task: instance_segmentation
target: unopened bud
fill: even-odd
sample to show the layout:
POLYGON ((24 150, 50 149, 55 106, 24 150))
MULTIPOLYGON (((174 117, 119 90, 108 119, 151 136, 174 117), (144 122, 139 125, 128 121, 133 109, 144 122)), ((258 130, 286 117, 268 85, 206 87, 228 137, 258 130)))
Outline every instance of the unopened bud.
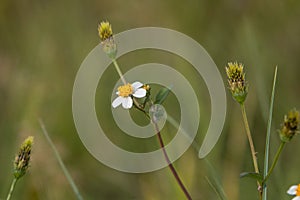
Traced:
POLYGON ((229 88, 231 92, 233 97, 237 102, 241 104, 245 101, 248 91, 248 85, 245 79, 245 74, 243 71, 243 65, 240 63, 239 65, 237 62, 233 63, 230 62, 226 68, 227 77, 228 77, 229 88))
POLYGON ((292 109, 288 114, 284 116, 284 122, 281 129, 279 133, 280 133, 280 137, 283 142, 289 142, 298 132, 299 134, 299 113, 296 109, 292 109))
POLYGON ((101 42, 102 47, 104 52, 112 59, 115 59, 117 52, 117 47, 115 42, 113 36, 112 28, 109 22, 105 21, 107 22, 101 22, 98 27, 98 32, 101 42))
POLYGON ((14 175, 16 179, 18 179, 22 177, 26 173, 29 166, 30 165, 31 153, 33 142, 33 137, 31 136, 26 139, 25 140, 20 147, 19 153, 16 155, 14 163, 14 175))

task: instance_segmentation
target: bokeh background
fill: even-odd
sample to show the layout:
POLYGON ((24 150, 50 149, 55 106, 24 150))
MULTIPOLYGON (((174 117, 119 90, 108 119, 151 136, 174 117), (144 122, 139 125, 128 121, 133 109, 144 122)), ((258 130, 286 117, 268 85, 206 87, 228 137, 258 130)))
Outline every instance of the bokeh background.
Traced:
MULTIPOLYGON (((0 5, 0 155, 0 198, 6 197, 12 177, 12 162, 20 144, 29 135, 34 135, 35 141, 30 171, 17 185, 13 199, 76 199, 76 198, 38 124, 38 117, 43 120, 61 156, 85 199, 185 199, 167 168, 147 174, 129 174, 116 171, 102 164, 92 157, 82 144, 76 131, 72 116, 72 92, 74 80, 81 63, 87 55, 99 42, 97 34, 97 25, 102 20, 109 20, 112 24, 115 33, 138 27, 149 26, 165 27, 179 31, 198 41, 209 53, 217 65, 226 83, 224 66, 231 60, 245 63, 246 75, 250 86, 246 106, 260 165, 262 168, 267 120, 274 68, 277 64, 279 70, 275 101, 271 141, 271 159, 280 143, 277 132, 285 113, 292 108, 300 108, 299 100, 300 32, 300 2, 296 0, 273 0, 261 1, 257 0, 199 1, 194 0, 182 1, 172 0, 132 1, 81 1, 77 0, 27 1, 1 0, 0 5)), ((257 198, 256 185, 253 180, 239 178, 240 172, 253 170, 250 153, 242 121, 239 107, 228 94, 228 111, 223 133, 217 145, 207 158, 212 163, 213 169, 197 157, 197 150, 192 147, 175 163, 176 168, 195 199, 219 199, 210 183, 211 177, 219 179, 229 200, 251 200, 257 198)), ((124 73, 136 65, 148 62, 157 62, 167 64, 175 68, 191 80, 192 85, 198 93, 202 119, 197 139, 200 144, 209 121, 210 112, 206 105, 210 103, 206 87, 200 76, 195 75, 192 68, 183 60, 167 53, 148 50, 129 54, 120 58, 120 64, 124 73)), ((112 65, 100 83, 96 98, 98 116, 109 131, 107 135, 116 143, 133 151, 141 151, 158 147, 155 138, 147 145, 124 137, 113 121, 111 114, 110 100, 113 86, 118 79, 112 65)), ((292 199, 285 193, 290 185, 300 183, 299 165, 300 139, 296 137, 285 148, 269 184, 269 199, 292 199)), ((178 113, 178 103, 172 94, 165 103, 174 114, 178 113)), ((172 139, 173 130, 171 127, 164 135, 166 142, 172 139)), ((132 112, 133 117, 140 123, 139 114, 132 112)))

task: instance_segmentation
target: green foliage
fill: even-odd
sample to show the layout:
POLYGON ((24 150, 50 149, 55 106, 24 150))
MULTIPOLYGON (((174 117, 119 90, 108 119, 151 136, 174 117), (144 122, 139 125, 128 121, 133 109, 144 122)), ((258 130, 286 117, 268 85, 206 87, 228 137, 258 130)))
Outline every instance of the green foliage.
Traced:
MULTIPOLYGON (((274 100, 275 92, 277 77, 277 66, 276 66, 274 74, 273 83, 272 92, 270 100, 269 116, 268 121, 266 139, 265 149, 264 162, 264 168, 263 177, 266 178, 268 171, 269 156, 270 144, 271 129, 273 110, 274 100)), ((263 187, 263 200, 267 200, 267 187, 263 187)))
POLYGON ((170 92, 170 88, 168 88, 164 87, 160 89, 155 97, 154 104, 162 104, 165 100, 170 92))
POLYGON ((260 174, 253 172, 244 172, 240 174, 240 178, 245 178, 245 177, 254 179, 260 183, 262 183, 263 179, 263 176, 260 174))

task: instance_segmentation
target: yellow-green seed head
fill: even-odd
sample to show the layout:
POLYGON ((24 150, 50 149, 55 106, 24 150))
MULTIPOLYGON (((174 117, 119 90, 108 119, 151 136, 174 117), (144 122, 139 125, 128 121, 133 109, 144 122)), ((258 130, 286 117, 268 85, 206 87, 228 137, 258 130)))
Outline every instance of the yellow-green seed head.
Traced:
POLYGON ((296 109, 292 109, 288 114, 284 116, 284 122, 281 129, 279 133, 280 133, 280 139, 284 142, 289 142, 298 132, 299 134, 299 113, 296 109))
POLYGON ((115 59, 117 52, 117 46, 114 40, 113 35, 112 29, 110 23, 106 21, 105 23, 104 21, 100 23, 98 27, 98 33, 100 38, 103 51, 112 59, 115 59))
POLYGON ((98 32, 100 39, 102 42, 112 37, 113 35, 112 29, 110 23, 106 21, 105 23, 104 21, 102 22, 98 25, 98 32))
POLYGON ((227 68, 226 66, 226 71, 228 79, 229 89, 231 92, 234 99, 240 104, 244 102, 248 93, 248 85, 245 79, 245 74, 243 71, 243 66, 241 63, 239 64, 236 62, 233 63, 229 62, 227 68))
POLYGON ((31 152, 34 138, 31 136, 28 137, 28 138, 24 140, 24 141, 20 147, 19 153, 16 155, 14 163, 14 174, 15 178, 19 179, 20 178, 26 173, 28 168, 30 164, 31 152))

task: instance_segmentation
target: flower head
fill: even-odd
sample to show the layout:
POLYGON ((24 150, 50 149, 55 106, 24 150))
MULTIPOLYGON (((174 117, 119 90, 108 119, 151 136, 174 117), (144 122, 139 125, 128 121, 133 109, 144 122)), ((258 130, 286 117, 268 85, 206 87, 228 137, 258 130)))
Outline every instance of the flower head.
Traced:
POLYGON ((283 142, 289 142, 299 131, 299 124, 300 118, 299 113, 296 109, 292 109, 288 114, 284 116, 284 122, 281 129, 279 133, 280 133, 280 137, 283 142))
POLYGON ((228 77, 229 88, 231 92, 234 99, 240 104, 244 102, 248 92, 248 85, 246 81, 245 80, 245 74, 243 71, 243 65, 240 63, 239 65, 237 62, 233 63, 230 62, 226 68, 227 77, 228 77))
POLYGON ((19 179, 20 178, 26 173, 30 163, 31 153, 33 142, 33 138, 34 137, 30 136, 23 142, 20 148, 18 155, 16 155, 14 163, 14 174, 15 178, 19 179))
POLYGON ((100 39, 102 42, 112 37, 113 35, 112 28, 109 22, 105 21, 107 22, 104 21, 102 22, 98 25, 98 32, 100 39))
POLYGON ((291 195, 295 196, 297 196, 292 199, 293 200, 300 200, 300 184, 296 185, 294 185, 289 188, 287 192, 287 194, 291 195))
POLYGON ((103 51, 112 59, 115 59, 117 52, 117 46, 114 40, 113 35, 112 28, 109 22, 105 21, 106 22, 102 21, 98 26, 98 32, 101 42, 103 51))
POLYGON ((144 85, 143 84, 139 82, 135 82, 132 84, 127 83, 126 85, 125 85, 118 87, 118 91, 115 93, 119 96, 112 102, 112 107, 115 108, 121 104, 122 104, 123 108, 127 109, 131 108, 133 104, 133 100, 132 97, 141 98, 145 97, 146 95, 146 91, 144 88, 140 88, 144 85))

